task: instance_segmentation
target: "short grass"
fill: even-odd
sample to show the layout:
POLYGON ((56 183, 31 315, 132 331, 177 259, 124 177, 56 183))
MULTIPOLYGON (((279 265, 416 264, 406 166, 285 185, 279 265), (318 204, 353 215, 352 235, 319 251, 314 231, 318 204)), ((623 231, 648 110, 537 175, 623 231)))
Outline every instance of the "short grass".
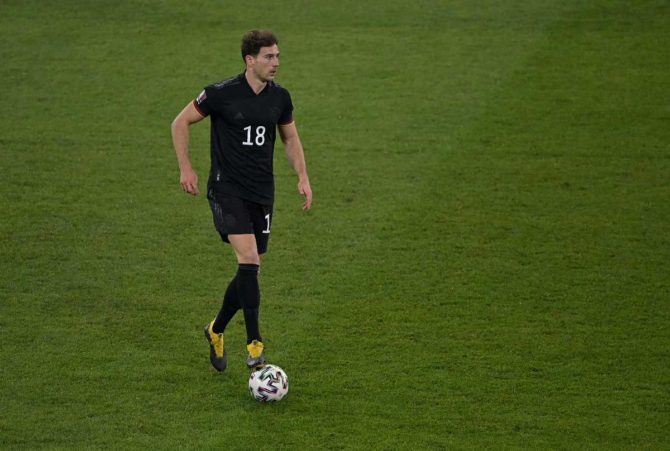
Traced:
MULTIPOLYGON (((0 6, 0 172, 0 381, 0 446, 4 448, 121 449, 472 449, 529 448, 574 449, 666 449, 670 447, 670 82, 670 5, 665 1, 373 1, 242 3, 164 1, 4 0, 0 6), (238 44, 242 32, 259 25, 277 30, 284 59, 279 81, 291 90, 315 193, 314 211, 301 213, 293 177, 278 145, 276 221, 262 276, 262 327, 271 360, 287 370, 292 390, 282 403, 263 406, 246 393, 243 325, 239 317, 229 327, 230 368, 223 376, 210 369, 201 328, 215 313, 235 264, 213 229, 206 200, 181 194, 168 130, 171 119, 206 84, 241 71, 238 44)), ((204 181, 208 163, 208 127, 203 123, 193 129, 191 154, 204 181)))

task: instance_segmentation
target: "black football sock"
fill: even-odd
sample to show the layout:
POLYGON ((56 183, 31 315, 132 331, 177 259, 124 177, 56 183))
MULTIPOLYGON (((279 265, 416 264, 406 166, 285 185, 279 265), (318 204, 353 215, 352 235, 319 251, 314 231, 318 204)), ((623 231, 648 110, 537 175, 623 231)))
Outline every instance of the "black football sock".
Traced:
POLYGON ((244 309, 243 311, 245 320, 245 324, 247 332, 247 344, 251 343, 255 340, 262 342, 259 330, 259 309, 258 308, 254 309, 244 309))
POLYGON ((216 333, 223 333, 227 325, 240 308, 240 305, 237 292, 237 274, 231 281, 226 290, 221 308, 216 317, 212 329, 216 333))
POLYGON ((262 341, 259 329, 259 318, 260 292, 258 280, 258 276, 259 266, 254 264, 239 264, 239 268, 237 276, 238 298, 244 313, 245 323, 247 334, 247 342, 248 344, 255 340, 262 341))

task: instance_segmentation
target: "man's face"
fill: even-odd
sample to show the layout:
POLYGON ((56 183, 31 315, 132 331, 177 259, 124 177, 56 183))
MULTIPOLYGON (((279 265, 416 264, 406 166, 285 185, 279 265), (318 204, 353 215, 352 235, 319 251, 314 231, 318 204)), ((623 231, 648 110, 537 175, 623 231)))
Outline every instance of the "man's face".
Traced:
POLYGON ((257 57, 249 56, 247 60, 250 67, 259 80, 266 82, 274 79, 279 65, 279 50, 276 44, 269 47, 261 47, 257 57))

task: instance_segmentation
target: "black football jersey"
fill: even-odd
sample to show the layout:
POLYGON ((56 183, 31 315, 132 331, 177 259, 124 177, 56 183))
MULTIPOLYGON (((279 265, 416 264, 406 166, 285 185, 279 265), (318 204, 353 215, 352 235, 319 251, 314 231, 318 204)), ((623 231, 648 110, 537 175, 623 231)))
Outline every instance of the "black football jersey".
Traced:
POLYGON ((237 76, 221 82, 207 86, 194 101, 196 109, 211 120, 211 168, 207 188, 217 193, 231 195, 262 204, 272 205, 274 198, 273 156, 277 125, 290 124, 293 120, 293 107, 289 91, 270 80, 262 91, 258 95, 252 90, 243 73, 237 76))

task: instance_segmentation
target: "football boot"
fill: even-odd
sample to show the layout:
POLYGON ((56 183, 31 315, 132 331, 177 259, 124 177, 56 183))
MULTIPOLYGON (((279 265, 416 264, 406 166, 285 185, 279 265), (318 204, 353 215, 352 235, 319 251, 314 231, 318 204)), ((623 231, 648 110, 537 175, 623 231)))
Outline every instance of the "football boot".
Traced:
POLYGON ((215 333, 213 330, 213 321, 204 327, 204 334, 210 345, 210 359, 211 363, 216 370, 220 372, 224 371, 227 366, 227 352, 224 346, 224 333, 215 333))
POLYGON ((248 367, 253 370, 265 366, 266 359, 265 358, 264 347, 263 343, 257 340, 253 340, 250 344, 247 345, 248 357, 246 362, 248 367))

